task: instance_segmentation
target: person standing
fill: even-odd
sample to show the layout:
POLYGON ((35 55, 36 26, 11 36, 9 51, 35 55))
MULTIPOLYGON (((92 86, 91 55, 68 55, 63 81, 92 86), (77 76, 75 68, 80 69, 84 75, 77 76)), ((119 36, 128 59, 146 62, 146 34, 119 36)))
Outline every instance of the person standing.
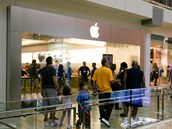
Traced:
POLYGON ((57 78, 58 76, 58 83, 61 90, 64 85, 64 68, 62 64, 59 64, 57 78))
POLYGON ((55 61, 53 65, 56 71, 56 75, 57 77, 58 73, 59 62, 56 58, 55 61))
POLYGON ((95 92, 98 92, 99 101, 100 105, 99 106, 100 118, 101 122, 105 124, 106 126, 110 127, 109 119, 111 114, 112 109, 114 104, 110 102, 112 101, 110 99, 110 94, 112 91, 111 87, 111 83, 115 83, 113 82, 115 81, 113 75, 112 76, 112 71, 108 68, 108 64, 107 60, 103 58, 101 61, 102 67, 98 68, 95 72, 92 78, 93 82, 94 80, 94 85, 95 89, 97 86, 97 91, 95 92), (103 100, 106 99, 108 100, 103 100))
POLYGON ((159 69, 156 62, 155 64, 154 62, 153 67, 151 73, 151 82, 154 82, 154 86, 158 86, 157 79, 158 81, 159 73, 159 69))
POLYGON ((84 81, 88 83, 88 78, 90 75, 90 71, 89 67, 86 66, 86 62, 84 60, 83 64, 84 65, 80 67, 78 71, 78 74, 80 78, 81 76, 81 81, 84 81))
POLYGON ((66 80, 66 85, 70 87, 71 89, 71 80, 72 70, 70 66, 72 64, 68 61, 66 64, 66 70, 65 74, 66 80))
MULTIPOLYGON (((60 93, 60 89, 58 83, 58 78, 56 76, 56 71, 52 64, 53 59, 50 56, 46 58, 46 64, 47 62, 46 66, 41 69, 40 68, 41 85, 42 95, 44 99, 45 97, 45 100, 43 102, 43 106, 47 106, 56 105, 57 103, 57 98, 56 98, 60 93), (57 92, 58 90, 58 94, 57 92), (50 97, 52 98, 49 98, 50 97), (50 99, 47 99, 48 98, 50 99)), ((56 107, 51 107, 53 108, 49 108, 45 109, 45 115, 44 113, 45 120, 44 118, 45 122, 45 126, 56 126, 59 124, 55 122, 55 111, 56 107), (50 114, 51 120, 52 121, 49 121, 48 116, 48 110, 51 110, 50 114)))
POLYGON ((63 95, 61 100, 64 108, 65 109, 62 113, 60 121, 59 126, 63 126, 64 117, 65 117, 67 111, 68 116, 67 119, 67 129, 72 129, 71 124, 70 126, 71 116, 71 111, 72 105, 70 90, 69 86, 64 86, 63 89, 63 95))
POLYGON ((24 67, 25 70, 28 74, 29 67, 29 63, 27 62, 24 67))
POLYGON ((84 122, 85 122, 84 124, 86 128, 90 129, 90 109, 89 102, 88 102, 90 98, 90 93, 88 91, 88 87, 86 82, 84 81, 83 81, 79 83, 80 90, 78 94, 77 99, 76 99, 78 103, 78 115, 79 119, 77 120, 76 127, 77 129, 80 128, 81 124, 84 122))
POLYGON ((37 84, 38 75, 37 72, 37 65, 36 60, 32 60, 32 65, 31 63, 28 70, 31 83, 31 90, 30 90, 32 94, 34 88, 36 88, 37 84))
POLYGON ((95 71, 97 68, 96 67, 96 63, 92 63, 91 78, 91 85, 93 89, 93 95, 95 95, 95 91, 94 93, 95 89, 93 83, 94 81, 92 79, 93 76, 95 71))
MULTIPOLYGON (((111 70, 113 75, 114 79, 116 79, 116 82, 112 84, 111 85, 112 91, 118 91, 122 89, 119 78, 117 81, 116 77, 117 79, 117 74, 115 72, 116 68, 116 64, 112 64, 110 67, 111 70)), ((120 110, 123 109, 119 107, 119 103, 116 102, 115 105, 115 110, 120 110)), ((116 95, 118 94, 117 92, 116 95)))
MULTIPOLYGON (((125 70, 129 67, 128 66, 126 62, 122 62, 120 65, 120 69, 118 75, 117 74, 117 79, 121 80, 120 81, 121 86, 121 90, 124 90, 125 88, 125 83, 123 79, 124 79, 124 74, 125 70)), ((121 117, 125 117, 125 115, 123 111, 120 115, 121 117)), ((124 107, 123 104, 125 103, 122 103, 122 108, 123 107, 124 107)), ((123 109, 124 109, 124 108, 123 108, 123 109)))
MULTIPOLYGON (((124 75, 124 81, 126 85, 125 89, 133 89, 145 88, 145 80, 143 71, 140 70, 138 66, 139 66, 137 61, 132 61, 132 68, 125 70, 124 75)), ((125 118, 124 116, 124 121, 121 125, 122 127, 126 126, 125 127, 129 125, 128 119, 127 116, 128 118, 129 107, 133 108, 132 109, 132 114, 131 112, 133 119, 132 124, 134 124, 138 122, 139 120, 137 116, 138 109, 139 105, 133 104, 130 102, 128 103, 124 103, 124 112, 125 118)), ((131 93, 133 94, 135 93, 131 90, 131 93)))

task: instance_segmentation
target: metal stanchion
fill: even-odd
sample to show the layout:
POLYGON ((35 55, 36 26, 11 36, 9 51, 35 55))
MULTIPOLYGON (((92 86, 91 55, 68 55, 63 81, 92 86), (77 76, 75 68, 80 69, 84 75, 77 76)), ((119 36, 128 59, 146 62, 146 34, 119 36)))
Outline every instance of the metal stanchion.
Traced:
POLYGON ((165 100, 164 95, 164 87, 162 90, 162 119, 164 119, 165 112, 164 111, 164 98, 165 100))
POLYGON ((159 115, 160 103, 160 95, 158 93, 157 98, 157 119, 159 119, 159 115))

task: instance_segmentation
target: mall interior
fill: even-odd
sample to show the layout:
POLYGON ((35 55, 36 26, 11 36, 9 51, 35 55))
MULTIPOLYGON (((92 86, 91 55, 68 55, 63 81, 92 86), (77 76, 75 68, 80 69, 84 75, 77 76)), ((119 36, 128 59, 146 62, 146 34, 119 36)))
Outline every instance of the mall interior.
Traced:
MULTIPOLYGON (((27 1, 21 0, 0 0, 0 58, 1 62, 0 69, 0 129, 49 129, 53 128, 66 129, 75 129, 78 116, 78 104, 76 100, 78 94, 80 77, 78 75, 78 70, 84 61, 91 71, 92 63, 96 63, 97 68, 101 68, 101 61, 104 56, 110 57, 108 61, 109 65, 116 64, 116 69, 115 73, 119 72, 121 62, 126 62, 130 69, 132 61, 137 61, 141 69, 144 73, 146 87, 142 97, 142 105, 138 111, 138 117, 142 124, 132 124, 131 107, 129 110, 129 126, 121 126, 124 118, 121 114, 123 111, 123 98, 127 97, 120 90, 120 96, 118 91, 113 93, 121 99, 114 99, 113 104, 119 103, 120 110, 113 108, 109 119, 110 127, 107 126, 100 121, 99 110, 100 105, 98 96, 92 95, 91 77, 89 77, 88 84, 88 90, 90 94, 89 106, 91 107, 90 116, 91 123, 89 129, 100 129, 113 128, 117 129, 126 128, 161 129, 172 128, 172 91, 170 71, 172 68, 172 0, 78 0, 31 0, 27 1), (72 102, 70 128, 68 125, 67 115, 65 118, 62 126, 57 125, 57 127, 45 126, 44 117, 44 107, 40 103, 44 100, 41 95, 40 79, 36 78, 36 86, 32 85, 30 77, 25 64, 31 65, 34 59, 41 70, 46 64, 46 59, 49 55, 53 58, 53 67, 63 65, 65 71, 67 62, 71 63, 72 74, 71 79, 71 93, 70 97, 72 102), (158 68, 158 76, 156 81, 151 79, 154 63, 158 68), (21 70, 27 73, 21 76, 21 70)), ((59 122, 62 113, 65 109, 59 100, 59 104, 55 105, 56 111, 57 122, 59 122)), ((130 94, 130 99, 138 99, 130 94)), ((83 123, 80 128, 84 129, 85 127, 83 123)), ((63 85, 65 85, 65 73, 64 80, 63 85)), ((60 100, 59 95, 56 99, 60 100)))

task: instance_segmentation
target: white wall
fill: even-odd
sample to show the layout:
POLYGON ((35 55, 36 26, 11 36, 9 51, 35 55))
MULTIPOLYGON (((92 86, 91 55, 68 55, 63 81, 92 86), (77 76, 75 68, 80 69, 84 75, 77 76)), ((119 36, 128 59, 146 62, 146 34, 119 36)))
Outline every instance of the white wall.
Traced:
POLYGON ((128 64, 128 68, 131 68, 131 64, 133 60, 139 61, 138 62, 140 65, 140 46, 128 45, 129 46, 125 45, 122 47, 123 46, 118 47, 120 46, 116 47, 108 47, 107 53, 109 54, 113 54, 113 64, 114 62, 117 66, 117 73, 120 67, 120 63, 125 62, 128 64))

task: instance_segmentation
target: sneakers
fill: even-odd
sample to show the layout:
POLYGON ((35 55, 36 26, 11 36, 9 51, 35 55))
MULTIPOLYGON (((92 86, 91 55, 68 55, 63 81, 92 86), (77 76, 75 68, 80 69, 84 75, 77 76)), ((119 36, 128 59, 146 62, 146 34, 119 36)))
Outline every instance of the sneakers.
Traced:
POLYGON ((44 124, 46 127, 49 126, 50 126, 50 122, 49 121, 45 121, 44 124))
POLYGON ((55 122, 44 121, 46 122, 44 124, 47 128, 49 126, 53 127, 57 127, 59 124, 55 122))
POLYGON ((140 121, 138 117, 134 118, 133 119, 133 120, 131 124, 131 128, 132 127, 143 124, 143 121, 140 121))
POLYGON ((68 124, 67 129, 72 129, 72 127, 73 126, 69 125, 68 124))
POLYGON ((129 125, 128 119, 129 118, 125 117, 123 123, 121 123, 121 127, 123 128, 127 128, 129 125))
POLYGON ((102 118, 101 121, 103 123, 108 127, 110 127, 110 125, 109 121, 105 120, 107 119, 102 118))
POLYGON ((52 127, 57 127, 59 124, 56 122, 51 122, 50 125, 52 127))

